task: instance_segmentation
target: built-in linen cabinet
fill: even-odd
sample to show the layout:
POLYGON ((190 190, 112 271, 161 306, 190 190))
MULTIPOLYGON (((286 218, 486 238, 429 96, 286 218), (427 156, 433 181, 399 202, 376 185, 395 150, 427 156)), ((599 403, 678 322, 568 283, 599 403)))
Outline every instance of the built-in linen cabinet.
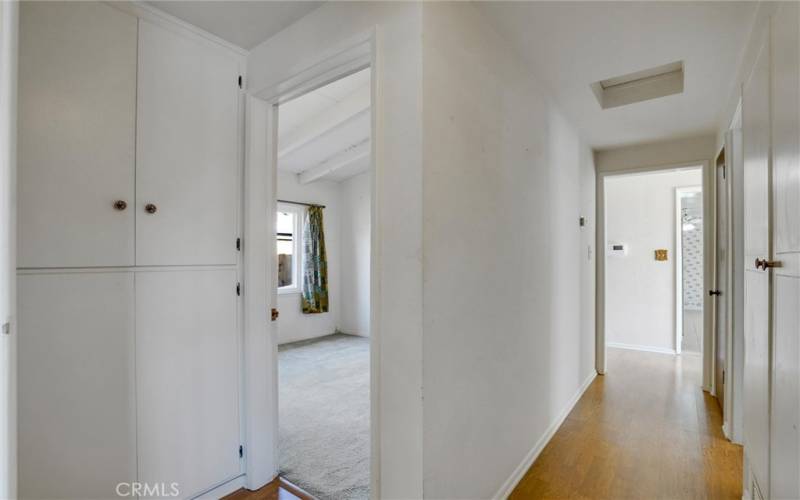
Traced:
POLYGON ((208 37, 158 17, 149 8, 123 7, 97 2, 23 2, 20 7, 18 220, 19 228, 19 492, 21 498, 113 498, 117 483, 177 484, 180 498, 197 495, 241 475, 239 393, 240 330, 238 324, 238 209, 240 201, 239 82, 241 55, 208 37))
POLYGON ((20 74, 19 266, 25 268, 167 265, 235 264, 237 230, 239 61, 215 43, 186 37, 145 20, 138 20, 132 15, 100 3, 43 3, 25 7, 22 14, 20 74))
POLYGON ((100 271, 94 272, 61 271, 18 275, 18 356, 19 360, 18 433, 19 498, 32 499, 59 498, 112 499, 117 483, 134 480, 136 476, 136 431, 134 334, 134 276, 132 272, 100 271))
POLYGON ((236 264, 236 254, 238 163, 237 123, 238 111, 238 62, 220 48, 198 40, 188 39, 143 19, 139 24, 139 68, 137 117, 136 208, 136 264, 148 265, 236 264))
POLYGON ((134 265, 134 222, 137 42, 137 18, 107 5, 90 2, 25 2, 20 10, 18 108, 18 266, 26 268, 110 266, 134 265), (117 200, 127 203, 126 210, 114 207, 117 200))

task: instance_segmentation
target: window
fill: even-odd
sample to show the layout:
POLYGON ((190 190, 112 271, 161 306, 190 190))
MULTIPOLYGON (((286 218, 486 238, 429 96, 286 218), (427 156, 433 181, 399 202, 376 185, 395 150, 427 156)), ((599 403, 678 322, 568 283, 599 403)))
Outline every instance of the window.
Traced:
POLYGON ((300 226, 301 212, 296 207, 279 205, 277 213, 276 228, 276 237, 278 265, 278 293, 297 293, 299 289, 298 283, 300 251, 299 242, 301 238, 300 226))

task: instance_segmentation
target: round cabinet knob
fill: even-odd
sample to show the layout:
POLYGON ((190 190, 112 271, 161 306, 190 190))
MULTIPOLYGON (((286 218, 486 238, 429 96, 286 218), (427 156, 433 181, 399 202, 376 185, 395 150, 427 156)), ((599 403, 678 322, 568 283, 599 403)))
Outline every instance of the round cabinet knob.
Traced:
POLYGON ((149 203, 145 205, 145 211, 149 214, 155 214, 157 211, 157 207, 155 204, 149 203))
POLYGON ((120 211, 124 211, 127 207, 127 202, 123 200, 116 200, 113 205, 114 209, 120 211))

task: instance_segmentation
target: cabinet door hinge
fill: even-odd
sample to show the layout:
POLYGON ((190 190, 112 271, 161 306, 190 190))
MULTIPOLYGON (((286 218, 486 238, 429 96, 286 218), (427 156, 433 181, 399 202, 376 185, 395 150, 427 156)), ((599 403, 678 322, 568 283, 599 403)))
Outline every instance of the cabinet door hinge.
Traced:
POLYGON ((243 84, 243 80, 241 75, 239 75, 238 78, 238 85, 240 89, 242 88, 243 84))
POLYGON ((237 296, 240 296, 241 294, 241 286, 239 282, 237 282, 236 287, 236 292, 237 296))
POLYGON ((243 457, 243 447, 244 446, 240 445, 238 451, 240 459, 241 458, 243 457))
POLYGON ((241 251, 241 238, 237 238, 236 241, 236 249, 237 251, 241 251))

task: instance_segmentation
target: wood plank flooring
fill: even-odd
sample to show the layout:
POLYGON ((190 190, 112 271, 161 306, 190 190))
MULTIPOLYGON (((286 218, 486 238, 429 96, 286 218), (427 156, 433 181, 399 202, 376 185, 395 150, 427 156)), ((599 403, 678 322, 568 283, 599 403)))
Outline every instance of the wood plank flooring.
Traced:
POLYGON ((722 414, 716 399, 701 390, 701 357, 694 355, 676 356, 608 348, 608 374, 598 377, 587 390, 563 424, 512 493, 510 499, 726 499, 742 499, 742 448, 729 442, 722 434, 722 414))
POLYGON ((258 490, 252 491, 243 488, 223 498, 223 500, 315 500, 314 497, 285 479, 278 477, 258 490))

